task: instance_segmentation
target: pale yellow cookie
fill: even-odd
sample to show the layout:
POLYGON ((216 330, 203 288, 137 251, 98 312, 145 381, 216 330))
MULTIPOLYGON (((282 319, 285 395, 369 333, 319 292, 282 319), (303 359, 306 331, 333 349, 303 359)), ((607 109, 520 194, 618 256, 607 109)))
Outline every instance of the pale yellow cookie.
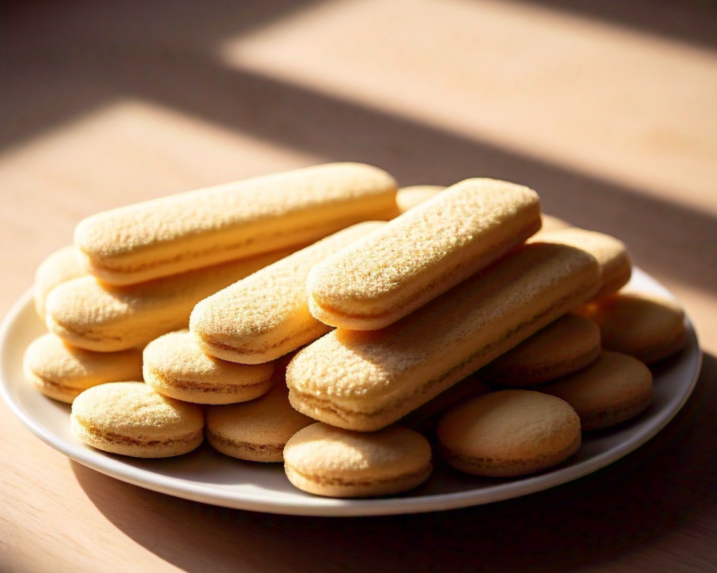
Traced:
POLYGON ((380 230, 346 248, 315 267, 308 275, 309 304, 311 312, 317 319, 332 326, 357 330, 373 330, 386 327, 430 301, 497 259, 540 229, 540 206, 537 194, 529 188, 506 182, 488 179, 469 179, 447 189, 434 198, 391 221, 380 230))
POLYGON ((119 352, 99 353, 70 346, 54 335, 48 333, 34 340, 28 347, 24 356, 24 371, 26 376, 43 394, 63 402, 72 403, 76 396, 88 388, 111 381, 142 380, 142 354, 140 350, 134 349, 119 352))
POLYGON ((460 471, 481 476, 496 477, 513 477, 539 472, 559 464, 577 451, 581 443, 580 419, 571 406, 561 399, 534 391, 522 390, 507 390, 488 394, 471 400, 453 408, 442 417, 437 428, 441 454, 448 464, 460 471))
POLYGON ((386 223, 376 222, 365 222, 336 233, 269 266, 201 301, 191 313, 190 328, 200 346, 206 353, 228 361, 246 364, 259 364, 273 360, 308 343, 329 331, 330 327, 315 319, 309 311, 305 277, 315 265, 359 239, 381 228, 386 223))
POLYGON ((221 453, 244 460, 260 462, 283 462, 283 450, 287 442, 295 433, 314 422, 311 418, 299 413, 291 407, 288 398, 288 393, 283 374, 279 373, 275 376, 274 385, 265 395, 253 401, 227 406, 210 407, 207 412, 206 432, 207 438, 211 445, 221 453))
POLYGON ((428 478, 432 470, 430 445, 425 438, 416 432, 399 426, 393 426, 373 433, 361 433, 344 430, 320 423, 309 426, 295 434, 288 442, 284 450, 285 471, 292 484, 303 491, 329 497, 365 497, 395 494, 415 488, 428 478))
POLYGON ((468 376, 421 406, 409 413, 400 420, 399 424, 427 435, 434 430, 441 415, 456 404, 464 402, 472 398, 486 394, 494 389, 486 382, 482 369, 468 376))
POLYGON ((176 195, 108 211, 84 219, 76 229, 75 242, 87 271, 108 283, 120 285, 132 284, 314 241, 360 221, 392 218, 398 213, 395 201, 396 183, 391 176, 378 168, 358 163, 335 163, 286 172, 176 195))
POLYGON ((609 427, 634 417, 650 406, 653 395, 652 373, 643 363, 633 357, 615 352, 604 351, 594 363, 586 368, 550 384, 540 387, 539 391, 559 397, 569 403, 579 415, 583 431, 609 427))
POLYGON ((635 293, 619 293, 586 306, 582 311, 600 326, 603 348, 628 354, 647 364, 651 364, 678 352, 687 342, 687 330, 684 311, 673 301, 665 298, 635 293))
POLYGON ((600 352, 600 330, 594 322, 586 317, 575 313, 569 313, 539 331, 516 347, 497 359, 482 370, 483 374, 490 378, 490 383, 504 386, 523 387, 544 383, 584 368, 596 359, 600 352))
POLYGON ((623 243, 614 237, 598 232, 575 228, 569 228, 551 232, 541 233, 528 242, 548 242, 567 245, 582 249, 596 257, 600 265, 601 271, 601 286, 595 298, 605 297, 616 292, 630 280, 632 269, 632 263, 627 249, 623 243))
POLYGON ((272 384, 271 376, 274 369, 272 362, 259 365, 245 365, 232 363, 206 355, 187 329, 164 335, 149 343, 145 348, 143 354, 144 363, 143 368, 145 382, 161 394, 177 399, 198 404, 231 404, 255 399, 268 391, 272 384))
POLYGON ((288 367, 287 376, 292 406, 315 419, 343 428, 371 432, 393 423, 527 338, 572 308, 591 298, 599 284, 599 268, 595 258, 581 250, 564 245, 537 243, 520 247, 497 263, 390 327, 376 331, 353 331, 341 329, 331 332, 299 351, 288 367))
POLYGON ((81 441, 95 448, 111 453, 142 458, 159 458, 175 456, 190 452, 199 446, 203 440, 203 413, 199 406, 182 402, 163 396, 144 383, 136 382, 118 382, 96 386, 85 391, 76 398, 72 406, 71 423, 72 430, 81 441))
POLYGON ((45 301, 51 290, 60 284, 85 275, 86 273, 80 264, 74 246, 67 246, 53 253, 42 262, 36 271, 34 285, 34 297, 36 312, 41 319, 45 321, 45 301))
POLYGON ((63 283, 53 290, 47 300, 47 314, 46 318, 48 329, 68 343, 83 348, 100 352, 112 352, 145 345, 165 333, 186 328, 193 308, 201 300, 260 269, 288 255, 291 251, 278 251, 272 253, 136 285, 121 287, 113 287, 99 283, 94 277, 88 276, 63 283))

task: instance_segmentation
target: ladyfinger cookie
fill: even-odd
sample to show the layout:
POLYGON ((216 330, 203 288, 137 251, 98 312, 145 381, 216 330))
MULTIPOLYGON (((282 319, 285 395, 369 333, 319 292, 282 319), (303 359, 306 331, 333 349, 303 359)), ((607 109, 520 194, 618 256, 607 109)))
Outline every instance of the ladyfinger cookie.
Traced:
POLYGON ((74 246, 67 246, 48 256, 40 265, 36 271, 34 285, 34 297, 36 312, 41 319, 45 321, 45 301, 50 292, 57 286, 63 283, 86 274, 80 263, 74 246))
POLYGON ((315 319, 309 312, 306 278, 311 269, 329 256, 383 226, 383 222, 365 222, 341 231, 263 269, 200 302, 191 314, 190 328, 200 346, 206 353, 224 360, 246 364, 257 364, 270 361, 312 341, 329 331, 330 327, 315 319))
POLYGON ((68 343, 78 347, 101 352, 112 352, 145 345, 163 334, 187 327, 191 311, 198 302, 214 293, 289 254, 292 251, 277 251, 271 253, 131 286, 117 287, 103 285, 91 276, 74 279, 55 288, 48 297, 46 322, 49 330, 68 343))
POLYGON ((386 327, 425 304, 497 259, 540 229, 540 207, 538 195, 529 188, 506 182, 488 179, 468 179, 442 192, 432 199, 391 221, 382 229, 331 257, 313 269, 308 278, 310 312, 319 320, 332 326, 358 330, 373 330, 386 327))
MULTIPOLYGON (((400 188, 397 193, 396 198, 397 205, 400 213, 404 213, 433 198, 446 188, 444 186, 434 185, 417 185, 400 188)), ((573 227, 574 226, 564 220, 557 217, 541 213, 542 226, 539 232, 544 233, 573 227)))
POLYGON ((161 394, 190 403, 218 405, 238 403, 253 400, 266 393, 272 385, 273 364, 249 365, 235 364, 206 355, 187 329, 166 334, 149 343, 143 351, 143 373, 145 382, 161 394))
POLYGON ((583 251, 564 245, 536 243, 519 247, 503 259, 397 323, 380 331, 353 331, 341 329, 331 332, 298 352, 287 368, 287 378, 292 406, 306 415, 335 426, 361 431, 377 430, 397 420, 516 345, 569 310, 592 297, 599 286, 599 267, 594 257, 583 251))
POLYGON ((569 228, 539 234, 531 239, 530 242, 546 242, 563 244, 582 249, 591 254, 599 261, 601 272, 601 286, 594 298, 601 298, 616 292, 630 280, 632 265, 630 257, 626 247, 621 241, 607 234, 576 228, 569 228))
POLYGON ((395 201, 396 182, 389 174, 375 167, 356 163, 335 163, 307 168, 176 195, 104 212, 83 220, 76 229, 75 242, 84 265, 89 272, 107 283, 118 285, 132 284, 296 245, 309 243, 357 222, 373 219, 390 219, 398 213, 395 201))

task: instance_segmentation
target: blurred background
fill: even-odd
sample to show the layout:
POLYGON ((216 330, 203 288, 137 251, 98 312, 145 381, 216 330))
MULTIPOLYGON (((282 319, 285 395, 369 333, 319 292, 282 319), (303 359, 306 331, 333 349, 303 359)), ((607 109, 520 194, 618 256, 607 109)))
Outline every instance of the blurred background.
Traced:
POLYGON ((5 556, 20 571, 46 571, 37 564, 82 560, 91 571, 97 554, 190 571, 253 569, 317 571, 327 560, 341 570, 393 571, 409 562, 411 571, 438 571, 440 563, 486 564, 485 570, 697 571, 714 562, 716 448, 717 296, 717 3, 709 0, 135 0, 119 2, 12 0, 0 3, 0 317, 32 283, 34 270, 45 256, 72 241, 75 224, 98 211, 167 194, 317 163, 345 160, 370 162, 394 174, 401 184, 451 184, 473 175, 501 178, 531 186, 540 193, 545 211, 582 227, 610 233, 625 241, 638 265, 672 289, 695 322, 707 357, 695 396, 668 430, 619 464, 573 484, 518 500, 457 512, 368 520, 310 520, 231 511, 175 499, 117 482, 67 460, 31 436, 5 410, 6 428, 17 437, 4 443, 7 493, 0 520, 0 570, 5 556), (91 552, 75 540, 88 535, 91 552))

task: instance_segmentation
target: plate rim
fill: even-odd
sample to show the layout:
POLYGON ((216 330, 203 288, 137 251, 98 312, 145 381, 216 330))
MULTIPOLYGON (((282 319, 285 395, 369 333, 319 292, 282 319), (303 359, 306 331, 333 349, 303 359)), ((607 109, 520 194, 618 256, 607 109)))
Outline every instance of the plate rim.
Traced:
MULTIPOLYGON (((660 432, 684 406, 694 390, 701 371, 703 358, 697 335, 689 316, 685 313, 689 339, 688 346, 693 346, 697 353, 687 355, 686 359, 696 361, 694 374, 679 404, 657 418, 655 422, 620 445, 609 449, 574 465, 496 485, 488 491, 481 489, 434 494, 412 497, 357 499, 338 499, 315 496, 290 500, 273 501, 262 495, 250 492, 229 492, 213 489, 211 484, 200 483, 155 473, 149 469, 139 468, 82 445, 69 443, 39 425, 10 395, 11 377, 7 371, 6 359, 9 335, 33 302, 33 288, 26 291, 9 309, 0 326, 0 394, 12 412, 28 430, 41 440, 70 459, 103 474, 140 487, 181 498, 224 507, 277 514, 311 516, 361 516, 394 515, 448 510, 496 502, 526 495, 554 487, 588 475, 605 467, 636 450, 660 432)), ((663 284, 635 266, 632 274, 647 282, 673 300, 678 300, 663 284)))

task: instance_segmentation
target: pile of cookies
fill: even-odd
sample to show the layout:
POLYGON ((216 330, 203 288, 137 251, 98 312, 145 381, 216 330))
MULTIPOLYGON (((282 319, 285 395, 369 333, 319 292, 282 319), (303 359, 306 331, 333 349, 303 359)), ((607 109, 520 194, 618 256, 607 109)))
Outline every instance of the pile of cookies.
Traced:
POLYGON ((29 345, 24 361, 27 378, 46 396, 72 404, 71 427, 80 441, 106 452, 149 459, 185 454, 205 439, 222 454, 255 462, 283 462, 288 478, 299 489, 323 496, 354 497, 395 494, 418 486, 432 474, 432 449, 456 470, 482 476, 516 476, 539 472, 562 462, 580 448, 582 432, 619 424, 648 408, 653 395, 649 365, 678 351, 686 341, 684 314, 673 302, 618 292, 630 279, 631 263, 624 245, 613 237, 576 228, 541 213, 538 194, 522 185, 488 179, 468 179, 446 189, 428 185, 398 189, 395 180, 381 169, 361 164, 338 162, 169 197, 97 214, 78 224, 74 246, 56 252, 41 265, 36 275, 36 308, 50 331, 29 345))

